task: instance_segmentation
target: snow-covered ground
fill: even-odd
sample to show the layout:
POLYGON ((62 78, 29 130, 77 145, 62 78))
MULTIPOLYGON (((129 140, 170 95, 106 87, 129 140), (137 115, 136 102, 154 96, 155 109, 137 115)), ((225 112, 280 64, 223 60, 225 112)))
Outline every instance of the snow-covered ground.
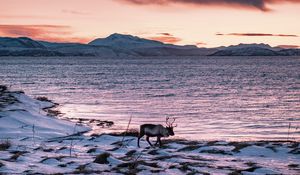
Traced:
POLYGON ((9 174, 31 174, 35 173, 50 174, 56 173, 71 174, 300 174, 300 142, 272 141, 240 142, 206 141, 175 140, 167 139, 162 147, 149 147, 145 140, 141 140, 141 149, 136 146, 137 137, 131 136, 127 136, 123 138, 122 134, 118 135, 113 134, 87 135, 77 133, 90 130, 88 127, 78 125, 74 123, 47 116, 47 110, 42 110, 56 105, 47 101, 41 101, 33 99, 20 92, 0 92, 0 173, 9 174))
POLYGON ((42 139, 64 136, 73 134, 77 132, 81 132, 89 130, 89 128, 82 126, 78 126, 74 123, 68 121, 56 119, 56 118, 47 116, 47 109, 55 106, 55 104, 49 101, 41 101, 27 97, 24 93, 20 92, 5 92, 1 93, 0 101, 2 105, 2 110, 0 107, 0 139, 31 139, 35 140, 42 139))

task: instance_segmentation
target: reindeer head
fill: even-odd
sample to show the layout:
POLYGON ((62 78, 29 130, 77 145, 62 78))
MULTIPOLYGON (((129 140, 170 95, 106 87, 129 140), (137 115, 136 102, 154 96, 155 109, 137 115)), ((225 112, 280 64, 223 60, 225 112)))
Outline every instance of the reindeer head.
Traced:
POLYGON ((174 127, 173 123, 174 123, 176 119, 174 118, 170 119, 169 117, 166 117, 166 126, 167 124, 166 128, 168 131, 169 135, 174 136, 175 135, 173 129, 173 128, 177 126, 177 123, 174 127), (171 120, 173 121, 170 121, 171 120))

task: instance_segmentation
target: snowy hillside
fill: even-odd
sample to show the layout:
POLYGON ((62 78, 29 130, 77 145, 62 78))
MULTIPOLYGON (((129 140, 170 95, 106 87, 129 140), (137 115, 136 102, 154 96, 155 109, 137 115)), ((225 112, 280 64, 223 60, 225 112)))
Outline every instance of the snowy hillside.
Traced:
POLYGON ((223 50, 218 51, 212 54, 212 56, 280 56, 280 54, 275 51, 268 49, 257 47, 245 47, 243 48, 235 48, 231 49, 227 48, 223 50))
POLYGON ((278 47, 271 47, 270 45, 261 43, 259 44, 243 44, 233 45, 226 47, 218 47, 216 52, 209 55, 212 56, 299 56, 300 54, 300 49, 285 49, 278 47))
POLYGON ((0 139, 12 139, 21 138, 25 139, 34 137, 36 139, 44 139, 69 135, 74 134, 74 132, 79 132, 88 131, 89 128, 81 126, 76 126, 74 131, 75 123, 63 120, 56 119, 56 118, 47 116, 47 112, 43 109, 48 109, 55 106, 55 104, 51 102, 47 101, 41 101, 27 97, 24 93, 20 92, 0 91, 0 139))
POLYGON ((46 47, 38 42, 26 37, 13 38, 7 37, 0 37, 0 48, 33 48, 45 49, 46 47))
POLYGON ((242 44, 235 45, 231 45, 227 47, 219 47, 220 50, 225 50, 238 49, 251 48, 255 47, 256 48, 268 49, 273 50, 278 50, 278 48, 274 48, 267 44, 262 43, 258 44, 255 43, 251 44, 246 44, 240 43, 242 44))

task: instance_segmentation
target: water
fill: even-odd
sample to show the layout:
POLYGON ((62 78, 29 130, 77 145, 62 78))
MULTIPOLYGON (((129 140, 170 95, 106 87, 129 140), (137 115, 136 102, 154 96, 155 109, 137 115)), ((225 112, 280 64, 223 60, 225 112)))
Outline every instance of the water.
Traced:
MULTIPOLYGON (((195 58, 184 57, 180 58, 132 58, 114 59, 92 58, 0 58, 0 84, 12 85, 12 89, 21 89, 31 96, 45 96, 61 104, 60 109, 66 117, 79 118, 91 118, 114 121, 116 125, 108 130, 125 130, 130 116, 133 116, 130 128, 136 128, 143 123, 164 123, 166 116, 175 117, 178 125, 175 129, 175 134, 179 137, 195 139, 216 140, 244 140, 287 139, 288 135, 292 139, 300 140, 300 117, 300 57, 218 57, 203 57, 195 58), (288 128, 290 122, 292 128, 288 128)), ((102 128, 93 126, 96 132, 103 132, 102 128)))

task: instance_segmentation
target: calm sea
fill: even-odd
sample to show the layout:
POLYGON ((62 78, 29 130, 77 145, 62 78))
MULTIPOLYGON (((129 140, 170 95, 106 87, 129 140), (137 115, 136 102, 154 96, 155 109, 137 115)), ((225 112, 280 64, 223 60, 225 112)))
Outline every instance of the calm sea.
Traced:
POLYGON ((8 85, 15 89, 23 90, 32 97, 45 96, 62 105, 58 108, 69 118, 82 118, 106 120, 114 121, 115 125, 110 129, 93 126, 95 132, 124 130, 131 115, 133 117, 129 128, 136 128, 143 123, 159 123, 164 124, 166 116, 175 117, 178 125, 175 129, 175 133, 178 137, 196 139, 215 140, 239 140, 288 139, 295 139, 300 140, 300 57, 206 57, 154 58, 66 58, 8 58, 0 57, 0 83, 8 85))

